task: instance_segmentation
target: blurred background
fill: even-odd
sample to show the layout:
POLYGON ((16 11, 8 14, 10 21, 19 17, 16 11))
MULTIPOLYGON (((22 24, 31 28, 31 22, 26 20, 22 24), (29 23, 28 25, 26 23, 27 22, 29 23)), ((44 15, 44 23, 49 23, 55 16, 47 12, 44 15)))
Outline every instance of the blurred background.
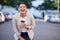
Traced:
MULTIPOLYGON (((37 18, 44 19, 45 21, 49 21, 47 20, 52 21, 50 20, 51 18, 50 16, 54 15, 55 18, 55 15, 60 17, 60 10, 59 12, 60 6, 58 5, 60 5, 59 1, 60 2, 59 0, 0 0, 0 15, 1 13, 5 16, 5 20, 12 19, 12 16, 16 14, 18 12, 17 8, 17 4, 23 1, 27 4, 28 10, 27 8, 27 12, 29 12, 35 17, 33 18, 37 18), (47 14, 47 19, 46 17, 47 14), (33 11, 33 12, 32 13, 32 11, 33 11)), ((54 19, 52 19, 52 20, 53 20, 54 19)))
POLYGON ((0 0, 0 40, 14 40, 14 33, 12 23, 12 17, 18 13, 17 6, 18 8, 17 4, 23 1, 24 2, 26 3, 28 8, 27 11, 27 12, 32 14, 34 16, 36 24, 36 26, 34 30, 35 36, 34 35, 34 40, 60 40, 60 0, 0 0), (37 32, 38 32, 38 33, 37 34, 37 32))

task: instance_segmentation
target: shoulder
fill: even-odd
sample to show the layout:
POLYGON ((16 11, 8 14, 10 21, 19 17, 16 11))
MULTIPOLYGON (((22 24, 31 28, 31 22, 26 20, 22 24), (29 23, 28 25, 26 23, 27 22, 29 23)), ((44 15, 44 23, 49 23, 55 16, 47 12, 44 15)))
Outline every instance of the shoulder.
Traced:
POLYGON ((27 13, 27 16, 32 19, 33 18, 34 18, 32 14, 31 13, 27 13))
POLYGON ((30 13, 27 13, 27 16, 31 16, 29 17, 34 16, 30 13))
POLYGON ((14 15, 13 18, 13 19, 17 19, 17 18, 19 14, 18 13, 14 15))

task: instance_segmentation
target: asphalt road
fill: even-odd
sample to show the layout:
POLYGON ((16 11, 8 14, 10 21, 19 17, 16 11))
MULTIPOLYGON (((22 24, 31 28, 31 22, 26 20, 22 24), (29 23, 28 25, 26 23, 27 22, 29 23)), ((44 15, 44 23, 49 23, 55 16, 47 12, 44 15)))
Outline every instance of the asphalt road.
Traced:
MULTIPOLYGON (((36 25, 34 29, 35 37, 34 35, 34 40, 60 40, 60 24, 55 23, 51 23, 45 22, 36 21, 36 25)), ((14 40, 14 36, 13 38, 14 33, 12 23, 12 21, 10 21, 0 24, 0 40, 14 40)))

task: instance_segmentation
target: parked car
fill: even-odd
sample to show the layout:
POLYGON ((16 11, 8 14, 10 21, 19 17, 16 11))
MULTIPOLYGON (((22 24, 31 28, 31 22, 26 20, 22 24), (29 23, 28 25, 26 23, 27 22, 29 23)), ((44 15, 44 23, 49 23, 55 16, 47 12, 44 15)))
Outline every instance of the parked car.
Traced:
POLYGON ((10 20, 8 18, 8 14, 4 14, 5 20, 6 21, 10 20))
POLYGON ((13 19, 12 18, 12 14, 9 14, 8 17, 9 20, 13 19))
POLYGON ((5 18, 3 13, 1 11, 0 13, 0 23, 5 22, 5 18))
POLYGON ((60 16, 56 14, 52 14, 54 15, 49 15, 48 21, 51 22, 53 22, 60 23, 60 16))

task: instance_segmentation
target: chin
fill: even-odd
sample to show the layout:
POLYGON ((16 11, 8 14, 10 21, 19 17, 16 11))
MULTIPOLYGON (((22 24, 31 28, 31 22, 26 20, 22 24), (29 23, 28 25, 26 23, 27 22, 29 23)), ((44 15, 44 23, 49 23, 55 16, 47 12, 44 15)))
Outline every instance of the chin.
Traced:
POLYGON ((20 13, 24 13, 26 12, 22 12, 20 13))

